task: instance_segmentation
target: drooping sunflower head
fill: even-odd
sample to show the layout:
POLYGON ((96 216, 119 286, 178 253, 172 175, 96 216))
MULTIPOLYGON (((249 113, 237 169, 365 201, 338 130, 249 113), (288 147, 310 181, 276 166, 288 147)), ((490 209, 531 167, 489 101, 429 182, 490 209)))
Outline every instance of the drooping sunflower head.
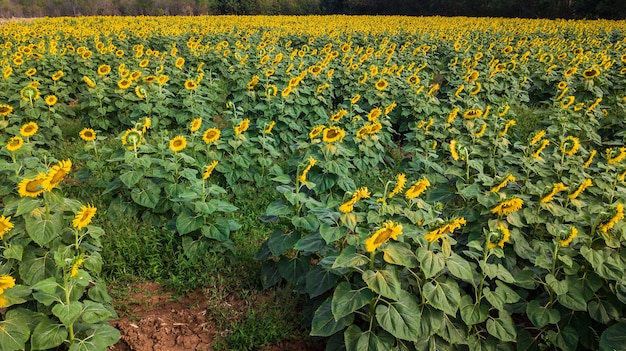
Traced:
POLYGON ((24 143, 23 139, 21 137, 15 136, 10 139, 6 146, 7 150, 11 151, 12 152, 16 151, 22 147, 24 143))
POLYGON ((571 156, 575 154, 581 146, 579 138, 571 136, 567 136, 562 142, 559 148, 563 153, 569 156, 571 156))
POLYGON ((187 143, 186 138, 183 136, 176 136, 176 137, 169 141, 169 147, 173 152, 178 152, 182 150, 186 147, 187 143))
POLYGON ((20 129, 20 134, 24 137, 30 137, 34 135, 37 131, 38 127, 37 123, 33 122, 29 122, 29 123, 23 125, 20 129))
POLYGON ((81 139, 88 142, 93 141, 96 139, 96 134, 94 130, 90 128, 84 128, 84 129, 80 131, 79 135, 81 139))
POLYGON ((10 222, 11 217, 6 217, 2 215, 1 217, 0 215, 0 239, 2 239, 4 235, 14 227, 14 224, 10 222))
POLYGON ((137 85, 135 88, 135 92, 136 96, 140 99, 145 99, 147 94, 147 89, 146 91, 145 87, 137 85))
POLYGON ((210 128, 205 131, 203 137, 203 141, 207 144, 209 144, 215 142, 219 139, 221 133, 219 129, 215 128, 210 128))
POLYGON ((249 119, 245 119, 239 123, 234 129, 235 133, 235 135, 239 135, 246 131, 249 127, 250 120, 249 119))
POLYGON ((379 229, 370 237, 365 241, 365 249, 369 252, 373 252, 379 247, 383 244, 387 242, 390 238, 396 240, 398 236, 402 234, 403 226, 399 224, 392 221, 388 221, 384 223, 380 229, 379 229))
POLYGON ((91 78, 87 76, 83 76, 83 80, 87 85, 89 88, 93 88, 97 85, 96 84, 91 78))
POLYGON ((213 171, 218 164, 218 163, 217 159, 210 164, 206 166, 205 167, 203 174, 203 180, 205 180, 209 179, 213 171))
POLYGON ((52 191, 65 177, 71 170, 72 164, 71 159, 60 161, 50 169, 46 175, 46 177, 42 183, 42 186, 45 191, 52 191))

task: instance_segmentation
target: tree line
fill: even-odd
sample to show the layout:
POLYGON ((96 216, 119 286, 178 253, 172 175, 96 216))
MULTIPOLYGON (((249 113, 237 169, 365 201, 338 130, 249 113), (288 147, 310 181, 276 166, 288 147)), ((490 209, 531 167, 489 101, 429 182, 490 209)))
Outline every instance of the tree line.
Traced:
POLYGON ((479 16, 535 18, 592 19, 602 18, 611 19, 626 19, 626 1, 621 0, 397 0, 0 0, 0 18, 23 17, 98 15, 215 15, 224 14, 251 15, 255 14, 276 15, 334 14, 399 15, 428 16, 432 15, 453 16, 479 16))

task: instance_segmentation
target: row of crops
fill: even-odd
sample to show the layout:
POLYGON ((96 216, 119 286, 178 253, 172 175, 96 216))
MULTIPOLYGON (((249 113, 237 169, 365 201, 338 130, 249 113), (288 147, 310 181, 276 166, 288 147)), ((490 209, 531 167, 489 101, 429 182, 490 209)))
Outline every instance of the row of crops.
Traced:
POLYGON ((112 222, 133 215, 154 227, 178 233, 184 256, 191 262, 210 252, 225 254, 233 250, 230 233, 240 229, 232 199, 250 187, 276 187, 277 198, 258 219, 276 226, 258 252, 265 288, 285 282, 307 297, 312 335, 328 337, 328 350, 519 349, 622 349, 626 284, 624 205, 625 196, 626 30, 622 22, 522 20, 509 19, 313 16, 309 17, 116 17, 62 18, 5 23, 0 42, 0 155, 0 304, 2 308, 1 350, 43 350, 65 345, 71 350, 101 350, 117 341, 119 333, 106 322, 114 316, 104 282, 99 279, 103 230, 90 222, 103 211, 112 222), (97 209, 84 199, 67 198, 68 184, 110 200, 107 209, 97 209), (61 138, 74 138, 85 147, 71 159, 56 159, 61 138), (79 135, 63 134, 63 124, 78 119, 83 125, 79 135))

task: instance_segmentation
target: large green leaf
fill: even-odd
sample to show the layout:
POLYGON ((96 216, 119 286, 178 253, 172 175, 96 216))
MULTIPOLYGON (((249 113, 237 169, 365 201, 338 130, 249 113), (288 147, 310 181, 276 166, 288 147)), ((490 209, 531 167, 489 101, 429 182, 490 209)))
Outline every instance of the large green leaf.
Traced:
POLYGON ((303 237, 292 247, 295 249, 301 251, 305 254, 308 254, 319 251, 326 247, 327 245, 325 241, 321 236, 319 232, 314 233, 310 234, 303 237))
POLYGON ((473 279, 473 273, 474 269, 471 264, 467 260, 463 259, 460 255, 453 253, 446 261, 446 265, 451 274, 456 277, 463 280, 470 281, 473 279))
POLYGON ((307 216, 303 217, 294 216, 292 219, 292 224, 297 228, 301 228, 309 232, 314 232, 318 229, 320 225, 319 221, 316 216, 312 214, 308 214, 307 216))
POLYGON ((397 242, 391 242, 382 250, 383 254, 383 259, 388 263, 406 267, 411 268, 416 268, 419 264, 417 258, 411 249, 409 244, 405 243, 397 242))
POLYGON ((330 336, 343 329, 354 322, 354 314, 347 315, 337 320, 334 317, 332 313, 331 302, 332 297, 329 297, 316 311, 313 317, 310 336, 320 336, 325 337, 330 336))
POLYGON ((114 345, 120 339, 120 334, 118 330, 107 324, 102 324, 97 327, 89 337, 82 339, 77 339, 70 347, 68 351, 99 351, 106 350, 108 346, 114 345))
POLYGON ((332 272, 322 268, 321 266, 317 265, 309 271, 306 275, 306 288, 310 298, 313 298, 319 296, 328 291, 333 287, 334 287, 339 277, 337 274, 332 273, 332 272))
POLYGON ((126 186, 130 188, 134 186, 144 175, 144 171, 142 170, 132 170, 127 172, 120 175, 120 179, 126 186))
POLYGON ((461 298, 460 305, 460 312, 462 320, 468 325, 473 325, 478 324, 484 322, 488 318, 489 312, 489 307, 485 304, 480 303, 478 304, 474 303, 472 299, 469 295, 465 295, 461 298))
POLYGON ((188 210, 184 210, 176 217, 176 229, 180 235, 184 235, 192 232, 201 228, 204 223, 204 219, 201 214, 193 213, 188 210))
POLYGON ((557 296, 557 299, 563 306, 576 311, 587 311, 587 303, 582 295, 583 291, 579 288, 572 288, 571 286, 567 293, 562 295, 557 296))
POLYGON ((445 266, 445 260, 443 254, 434 252, 422 247, 417 250, 417 256, 420 263, 420 266, 426 277, 427 278, 432 277, 441 271, 445 266))
POLYGON ((382 333, 377 334, 371 331, 362 332, 356 325, 352 325, 344 332, 344 336, 346 351, 389 351, 393 346, 394 339, 382 333))
POLYGON ((310 259, 306 256, 301 256, 297 258, 289 258, 283 255, 278 263, 278 270, 281 276, 287 281, 293 284, 298 284, 300 281, 305 279, 307 270, 308 270, 310 263, 310 259))
POLYGON ((456 281, 451 278, 448 278, 445 283, 436 281, 432 281, 424 284, 422 291, 428 302, 432 306, 452 316, 456 315, 461 298, 460 294, 460 290, 456 281))
POLYGON ((149 179, 142 179, 139 186, 133 188, 131 192, 131 197, 135 203, 148 208, 154 209, 160 200, 160 196, 161 188, 149 179))
POLYGON ((0 321, 0 349, 4 351, 25 350, 25 344, 28 340, 30 335, 30 329, 24 315, 15 310, 10 310, 4 315, 4 320, 0 321))
POLYGON ((623 350, 626 343, 626 322, 620 322, 611 326, 604 331, 601 336, 599 346, 601 351, 608 351, 623 350))
POLYGON ((68 330, 61 324, 56 323, 45 317, 37 326, 34 330, 31 339, 32 350, 46 350, 55 348, 63 343, 68 338, 68 330))
POLYGON ((620 316, 619 309, 614 306, 610 301, 597 299, 599 300, 595 300, 589 301, 588 306, 589 315, 595 320, 603 324, 609 324, 613 320, 618 320, 620 316))
POLYGON ((369 258, 363 254, 357 253, 355 246, 347 246, 341 251, 339 255, 335 260, 332 266, 333 269, 338 268, 352 268, 361 266, 365 265, 369 263, 369 258))
POLYGON ((493 336, 504 342, 511 342, 515 340, 517 336, 517 333, 512 319, 509 313, 505 311, 499 311, 498 318, 488 318, 486 325, 487 331, 493 336))
POLYGON ((51 213, 49 219, 44 212, 35 211, 30 215, 25 215, 25 227, 28 234, 34 242, 41 246, 45 246, 52 240, 61 235, 61 232, 63 228, 63 222, 61 213, 51 213))
POLYGON ((331 308, 334 318, 339 319, 356 311, 360 308, 366 305, 375 298, 375 294, 370 290, 366 288, 362 288, 357 290, 351 290, 350 284, 346 282, 339 283, 333 293, 331 308))
POLYGON ((83 305, 83 309, 81 312, 81 318, 85 323, 93 324, 99 322, 104 321, 112 317, 111 313, 102 303, 95 302, 88 300, 84 300, 83 305))
POLYGON ((339 228, 341 227, 334 226, 328 223, 322 223, 319 228, 320 234, 325 241, 329 244, 334 242, 344 237, 345 233, 345 229, 339 228))
POLYGON ((553 308, 548 308, 540 305, 538 301, 533 300, 527 304, 526 311, 528 317, 535 327, 540 328, 548 324, 557 324, 560 320, 560 314, 558 310, 553 308))
POLYGON ((275 230, 267 241, 268 247, 271 252, 273 256, 277 257, 281 255, 286 251, 293 248, 296 242, 297 243, 301 236, 299 232, 285 232, 281 230, 275 230))
POLYGON ((81 314, 83 306, 81 302, 77 301, 73 301, 68 304, 63 303, 57 304, 52 308, 52 313, 67 327, 71 327, 81 314))
POLYGON ((24 197, 18 201, 15 216, 20 216, 31 212, 35 209, 43 205, 41 199, 36 198, 24 197))
POLYGON ((370 289, 376 293, 388 298, 396 300, 398 299, 402 290, 400 281, 395 270, 389 269, 375 271, 367 270, 363 272, 362 277, 370 289))
POLYGON ((387 305, 379 304, 376 308, 376 319, 380 326, 395 337, 400 339, 412 341, 417 341, 420 332, 421 316, 419 307, 415 297, 406 293, 400 295, 399 300, 387 305))
POLYGON ((43 250, 30 246, 25 248, 22 261, 19 267, 20 276, 27 285, 33 285, 40 281, 56 274, 56 269, 54 261, 51 254, 43 250))

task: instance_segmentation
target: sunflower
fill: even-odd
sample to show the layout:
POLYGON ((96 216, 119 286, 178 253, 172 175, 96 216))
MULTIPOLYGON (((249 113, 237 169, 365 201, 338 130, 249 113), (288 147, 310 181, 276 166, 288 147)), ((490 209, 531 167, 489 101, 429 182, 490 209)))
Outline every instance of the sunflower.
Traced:
POLYGON ((115 55, 119 58, 123 57, 125 53, 124 50, 123 50, 119 49, 121 50, 116 50, 115 55))
POLYGON ((560 151, 569 156, 573 156, 577 152, 580 147, 580 142, 579 138, 571 136, 569 136, 564 139, 559 148, 560 151))
POLYGON ((176 136, 176 137, 169 141, 169 147, 173 152, 178 152, 182 150, 186 147, 187 143, 186 138, 183 136, 176 136))
POLYGON ((145 117, 144 121, 141 127, 142 129, 141 133, 146 133, 147 129, 150 129, 152 125, 152 119, 149 117, 145 117))
POLYGON ((87 59, 91 57, 93 55, 92 51, 86 50, 88 51, 86 51, 80 56, 84 59, 87 59))
POLYGON ((22 147, 24 143, 22 138, 17 136, 15 136, 10 139, 6 146, 7 150, 12 152, 16 151, 22 147))
POLYGON ((498 246, 503 249, 505 243, 509 241, 510 235, 508 228, 500 224, 496 229, 496 230, 489 233, 487 239, 487 248, 492 249, 498 246))
POLYGON ((310 139, 313 139, 319 135, 326 127, 325 125, 317 125, 310 131, 309 136, 310 139))
POLYGON ((219 139, 221 133, 219 129, 215 128, 210 128, 205 131, 203 137, 204 142, 207 144, 213 143, 219 139))
POLYGON ((568 108, 574 103, 575 99, 575 97, 573 96, 568 96, 568 97, 562 100, 560 104, 563 109, 567 109, 568 108))
POLYGON ((565 184, 561 182, 555 184, 550 192, 539 201, 542 203, 549 203, 554 197, 557 193, 563 191, 567 190, 567 186, 563 185, 565 184))
POLYGON ((578 231, 576 227, 572 226, 569 232, 565 231, 561 232, 558 239, 559 244, 563 247, 568 246, 573 240, 573 239, 577 237, 578 233, 578 231))
POLYGON ((593 181, 590 179, 588 178, 584 180, 576 190, 574 193, 568 195, 568 197, 572 200, 576 199, 586 188, 593 185, 593 181))
POLYGON ((270 134, 272 131, 276 123, 275 121, 271 121, 269 125, 268 125, 266 129, 264 129, 263 133, 266 134, 270 134))
POLYGON ((147 92, 145 88, 141 86, 137 85, 135 88, 135 92, 136 96, 140 99, 145 99, 147 94, 147 92))
POLYGON ((198 86, 194 80, 189 79, 185 81, 184 86, 186 90, 195 90, 198 86))
POLYGON ((0 104, 0 116, 7 117, 13 110, 12 106, 4 104, 0 104))
POLYGON ((140 60, 139 67, 144 68, 148 66, 149 62, 149 60, 147 59, 143 59, 141 62, 140 60))
POLYGON ((37 123, 33 122, 29 122, 29 123, 23 125, 20 129, 19 133, 24 137, 30 137, 34 135, 37 131, 38 127, 37 123))
POLYGON ((382 113, 383 112, 381 108, 374 108, 369 112, 367 117, 370 122, 376 121, 378 118, 382 113))
POLYGON ((462 217, 448 222, 437 228, 431 231, 423 237, 430 243, 443 239, 444 235, 451 234, 456 230, 461 228, 462 226, 466 225, 466 220, 462 217))
POLYGON ((595 150, 591 150, 591 151, 588 158, 583 165, 583 168, 586 168, 590 166, 594 158, 594 157, 597 153, 597 151, 595 150))
POLYGON ((142 77, 142 81, 148 83, 152 83, 156 81, 157 81, 157 77, 153 75, 149 75, 143 78, 142 77))
POLYGON ((47 96, 46 96, 44 100, 45 100, 46 105, 50 106, 51 107, 56 104, 58 100, 56 96, 54 95, 49 95, 47 96))
POLYGON ((217 159, 210 164, 206 166, 205 167, 203 174, 203 178, 204 180, 208 179, 211 175, 213 171, 218 164, 218 163, 217 159))
POLYGON ((239 135, 246 131, 249 127, 249 119, 245 119, 239 123, 234 129, 235 133, 235 135, 239 135))
POLYGON ((199 130, 202 124, 202 118, 198 117, 200 118, 196 118, 191 121, 189 128, 191 132, 195 132, 199 130))
POLYGON ((311 168, 317 163, 317 160, 315 158, 311 157, 309 157, 307 166, 306 166, 298 178, 299 182, 302 183, 307 183, 307 179, 306 177, 311 168))
POLYGON ((96 84, 91 78, 87 76, 83 76, 83 81, 87 84, 89 88, 93 88, 97 85, 96 84))
POLYGON ((159 85, 163 85, 169 81, 169 76, 167 75, 160 75, 157 79, 157 81, 159 85))
POLYGON ((288 97, 292 91, 292 87, 290 86, 288 86, 282 90, 281 95, 284 98, 288 97))
POLYGON ((559 90, 563 90, 563 89, 567 88, 567 83, 563 81, 562 81, 558 83, 557 87, 559 90))
POLYGON ((98 209, 91 205, 81 206, 80 210, 76 214, 72 224, 78 231, 90 224, 92 219, 98 209))
POLYGON ((513 198, 501 202, 491 210, 491 214, 496 214, 499 216, 506 216, 521 209, 524 203, 523 199, 517 198, 513 198))
POLYGON ((139 79, 141 77, 142 73, 138 71, 133 71, 130 75, 130 79, 135 80, 139 79))
POLYGON ((613 216, 608 220, 608 222, 601 224, 598 228, 601 232, 606 234, 606 233, 614 227, 619 221, 624 219, 624 208, 623 204, 619 203, 618 203, 616 207, 613 212, 614 212, 613 216))
POLYGON ((9 289, 15 286, 15 280, 12 276, 8 275, 3 275, 1 276, 0 277, 0 294, 1 294, 5 291, 3 290, 9 289))
POLYGON ((131 80, 129 79, 124 78, 124 79, 119 80, 117 84, 120 89, 125 89, 129 88, 131 84, 131 80))
POLYGON ((42 183, 42 186, 45 191, 50 191, 58 185, 65 177, 71 170, 72 164, 71 160, 68 159, 57 162, 59 163, 50 169, 46 175, 46 177, 42 183))
POLYGON ((20 91, 20 95, 23 101, 34 101, 40 98, 40 91, 34 86, 29 84, 20 91))
POLYGON ((25 73, 25 74, 27 77, 31 77, 36 74, 37 70, 35 68, 32 68, 28 69, 25 73))
POLYGON ((80 131, 79 135, 81 139, 87 142, 94 141, 96 138, 96 134, 94 130, 90 128, 84 128, 84 129, 80 131))
POLYGON ((483 111, 479 109, 470 109, 466 111, 465 111, 463 115, 464 118, 468 119, 472 119, 481 117, 483 115, 483 111))
POLYGON ((348 113, 347 110, 343 109, 340 110, 330 117, 330 120, 333 122, 337 122, 342 118, 348 113))
POLYGON ((323 133, 322 140, 327 143, 331 143, 335 142, 340 141, 345 137, 345 131, 342 129, 338 127, 328 127, 323 130, 323 133))
POLYGON ((357 93, 357 94, 354 95, 350 101, 353 106, 355 104, 361 99, 361 95, 357 93))
POLYGON ((60 71, 55 72, 51 77, 53 81, 57 81, 61 79, 64 75, 64 72, 59 70, 60 71))
POLYGON ((309 68, 309 73, 314 74, 312 75, 317 75, 322 72, 322 67, 318 65, 314 65, 309 68))
POLYGON ((592 79, 598 76, 599 76, 600 72, 598 69, 592 67, 584 71, 583 70, 582 76, 586 79, 592 79))
POLYGON ((14 227, 14 226, 10 221, 11 217, 6 217, 2 215, 1 217, 0 215, 0 239, 2 239, 4 235, 14 227))
POLYGON ((271 84, 267 86, 265 90, 265 95, 268 99, 271 98, 275 97, 277 94, 278 90, 276 86, 277 85, 271 84))
POLYGON ((406 175, 403 173, 399 173, 396 177, 396 185, 388 195, 388 198, 392 198, 403 190, 405 186, 406 182, 406 175))
POLYGON ((397 105, 397 104, 395 101, 386 106, 384 111, 385 115, 389 115, 397 105))
POLYGON ((41 172, 34 178, 26 178, 21 181, 18 185, 18 193, 20 197, 36 197, 41 194, 44 190, 42 184, 46 177, 45 173, 41 172))
POLYGON ((416 198, 422 194, 431 184, 430 183, 426 177, 423 177, 422 179, 416 182, 410 187, 406 190, 405 195, 406 199, 412 199, 416 198))
POLYGON ((99 66, 97 71, 98 75, 103 76, 107 75, 111 71, 111 67, 109 65, 105 64, 99 66))
POLYGON ((454 139, 452 139, 449 144, 451 156, 452 156, 453 160, 457 161, 459 158, 459 157, 456 146, 457 146, 457 141, 454 139))
POLYGON ((142 132, 134 128, 132 129, 128 129, 122 136, 122 144, 128 148, 129 149, 133 149, 137 147, 141 144, 143 138, 142 136, 142 132))
POLYGON ((79 273, 79 269, 78 269, 84 262, 85 261, 81 258, 78 258, 72 265, 70 271, 70 278, 74 278, 79 273))
POLYGON ((383 244, 387 242, 390 238, 396 240, 398 236, 402 234, 403 226, 390 220, 383 223, 382 227, 379 229, 370 237, 365 241, 365 250, 369 252, 374 252, 379 247, 383 244))
POLYGON ((381 91, 387 88, 388 84, 388 83, 385 79, 381 79, 375 84, 375 88, 380 91, 381 91))
POLYGON ((183 66, 185 62, 185 59, 182 57, 178 57, 175 62, 175 67, 182 69, 183 66))

